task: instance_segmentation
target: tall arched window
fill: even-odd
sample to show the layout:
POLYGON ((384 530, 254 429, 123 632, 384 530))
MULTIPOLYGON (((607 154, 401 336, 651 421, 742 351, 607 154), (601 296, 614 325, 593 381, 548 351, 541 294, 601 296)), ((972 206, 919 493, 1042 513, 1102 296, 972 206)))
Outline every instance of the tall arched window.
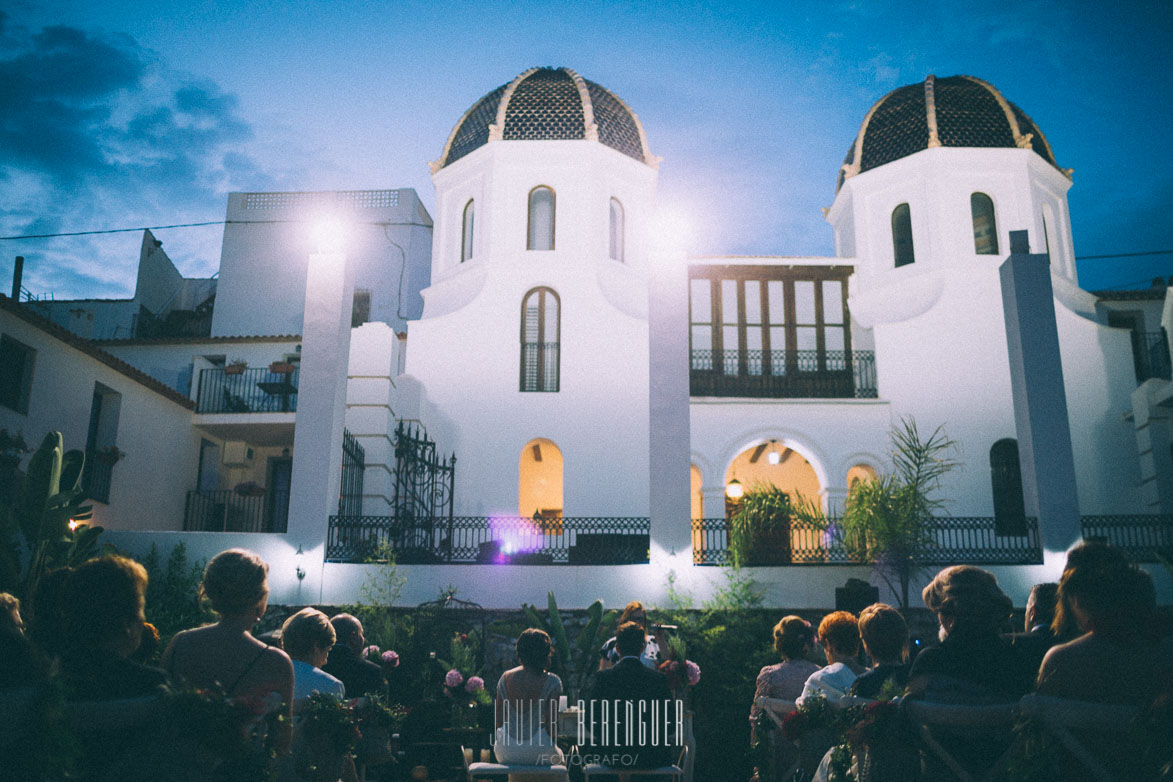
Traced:
POLYGON ((1027 535, 1023 490, 1017 441, 1011 438, 1005 438, 994 443, 990 450, 991 484, 992 488, 996 535, 1017 536, 1027 535))
POLYGON ((474 202, 471 198, 465 206, 463 211, 462 226, 461 257, 461 262, 467 261, 473 257, 474 247, 474 202))
POLYGON ((620 202, 614 198, 610 198, 610 226, 609 257, 620 262, 624 261, 625 229, 625 223, 624 210, 620 202))
POLYGON ((522 449, 519 462, 519 515, 539 522, 543 532, 560 531, 563 508, 563 456, 557 445, 548 439, 540 438, 529 441, 522 449))
POLYGON ((539 287, 528 292, 523 299, 521 329, 520 391, 547 392, 559 392, 560 332, 560 301, 555 291, 546 287, 539 287))
POLYGON ((530 191, 528 205, 527 250, 553 250, 555 246, 555 195, 553 190, 545 186, 539 186, 530 191))
POLYGON ((971 194, 971 209, 975 254, 998 254, 998 245, 996 221, 993 202, 989 196, 983 193, 977 192, 971 194))
POLYGON ((910 215, 910 208, 906 202, 897 206, 893 211, 891 217, 891 224, 893 240, 895 265, 897 267, 914 263, 915 259, 914 255, 913 238, 910 215))

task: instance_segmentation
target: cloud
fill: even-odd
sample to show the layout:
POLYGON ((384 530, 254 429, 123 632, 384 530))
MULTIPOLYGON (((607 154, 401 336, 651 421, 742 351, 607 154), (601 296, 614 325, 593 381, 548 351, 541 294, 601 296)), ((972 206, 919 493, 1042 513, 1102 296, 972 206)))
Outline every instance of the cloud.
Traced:
MULTIPOLYGON (((212 220, 221 213, 226 191, 268 185, 248 150, 254 134, 235 97, 211 82, 173 71, 155 54, 126 35, 98 35, 73 27, 53 26, 34 33, 15 25, 0 13, 0 175, 7 196, 0 205, 0 235, 14 235, 212 220)), ((61 297, 130 295, 137 259, 137 236, 133 242, 99 238, 75 241, 4 242, 5 256, 23 253, 31 257, 26 278, 61 297), (101 273, 94 272, 95 261, 104 267, 101 273)), ((218 236, 206 231, 190 240, 186 234, 168 251, 186 273, 210 274, 217 266, 218 236)))

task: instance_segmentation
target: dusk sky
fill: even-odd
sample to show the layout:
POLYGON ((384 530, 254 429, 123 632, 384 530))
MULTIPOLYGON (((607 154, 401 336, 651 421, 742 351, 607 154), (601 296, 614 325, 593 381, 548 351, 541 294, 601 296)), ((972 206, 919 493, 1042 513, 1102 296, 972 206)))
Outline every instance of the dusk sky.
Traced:
MULTIPOLYGON (((231 191, 414 188, 431 211, 434 196, 426 163, 437 158, 453 125, 478 98, 531 66, 564 65, 616 92, 640 115, 653 153, 661 157, 659 200, 691 219, 695 254, 832 255, 832 234, 820 211, 832 203, 837 171, 868 108, 888 91, 926 77, 965 74, 988 80, 1028 113, 1045 133, 1061 166, 1076 170, 1069 197, 1077 256, 1173 250, 1173 94, 1173 3, 1163 0, 1119 4, 1023 2, 952 3, 815 2, 758 4, 510 2, 177 2, 9 0, 0 16, 0 235, 7 236, 221 220, 231 191)), ((8 292, 14 255, 26 255, 25 288, 59 298, 131 296, 141 234, 0 241, 0 290, 8 292)), ((1084 288, 1145 287, 1155 275, 1173 275, 1173 254, 1079 261, 1080 283, 1084 288)), ((218 269, 221 227, 158 230, 166 250, 186 276, 209 276, 218 269)))

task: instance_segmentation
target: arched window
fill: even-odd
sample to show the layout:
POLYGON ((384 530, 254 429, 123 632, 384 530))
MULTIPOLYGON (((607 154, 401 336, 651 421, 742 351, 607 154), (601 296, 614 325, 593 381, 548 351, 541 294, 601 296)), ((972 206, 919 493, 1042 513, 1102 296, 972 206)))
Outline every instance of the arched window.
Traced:
POLYGON ((625 220, 623 207, 617 199, 610 198, 610 228, 609 257, 620 262, 624 261, 625 229, 625 220))
POLYGON ((877 476, 875 469, 869 465, 861 463, 853 466, 849 469, 847 477, 847 482, 849 490, 857 484, 863 482, 869 482, 875 480, 877 476))
POLYGON ((539 287, 528 292, 523 299, 521 329, 520 391, 555 392, 559 391, 560 329, 560 303, 557 295, 551 288, 539 287))
POLYGON ((463 211, 462 228, 461 253, 461 262, 467 261, 473 257, 474 249, 474 202, 471 198, 465 206, 463 211))
POLYGON ((563 456, 556 444, 547 439, 539 438, 531 441, 522 448, 519 464, 519 516, 537 521, 543 532, 560 531, 563 508, 563 456))
POLYGON ((977 192, 971 194, 971 209, 975 254, 998 254, 998 245, 996 221, 993 202, 989 196, 983 193, 977 192))
POLYGON ((909 206, 906 202, 897 206, 893 211, 891 217, 891 222, 894 250, 895 266, 899 267, 914 263, 915 259, 914 255, 913 238, 909 206))
POLYGON ((528 212, 527 250, 553 250, 555 246, 555 194, 551 188, 544 186, 537 186, 529 193, 528 212))
POLYGON ((996 535, 1022 536, 1027 534, 1023 490, 1017 441, 1006 437, 994 443, 990 450, 990 465, 996 535))

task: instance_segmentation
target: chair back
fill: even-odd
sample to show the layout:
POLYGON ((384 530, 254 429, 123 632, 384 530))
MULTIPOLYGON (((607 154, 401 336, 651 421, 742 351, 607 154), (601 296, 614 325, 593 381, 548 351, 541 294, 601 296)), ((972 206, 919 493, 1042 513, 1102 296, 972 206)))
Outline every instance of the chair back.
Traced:
POLYGON ((906 699, 901 702, 901 710, 914 726, 928 752, 945 766, 956 779, 967 782, 1000 779, 1013 748, 1011 739, 1018 706, 1016 702, 985 705, 946 704, 906 699), (959 749, 972 748, 984 740, 1003 750, 991 767, 982 771, 975 771, 958 757, 959 749), (951 741, 942 734, 949 734, 957 740, 951 741))
POLYGON ((1060 742, 1070 755, 1092 778, 1106 782, 1115 779, 1116 775, 1109 769, 1100 753, 1087 746, 1086 737, 1093 736, 1103 739, 1130 729, 1140 710, 1131 706, 1093 703, 1033 694, 1028 694, 1019 702, 1022 715, 1035 719, 1047 733, 1060 742))

